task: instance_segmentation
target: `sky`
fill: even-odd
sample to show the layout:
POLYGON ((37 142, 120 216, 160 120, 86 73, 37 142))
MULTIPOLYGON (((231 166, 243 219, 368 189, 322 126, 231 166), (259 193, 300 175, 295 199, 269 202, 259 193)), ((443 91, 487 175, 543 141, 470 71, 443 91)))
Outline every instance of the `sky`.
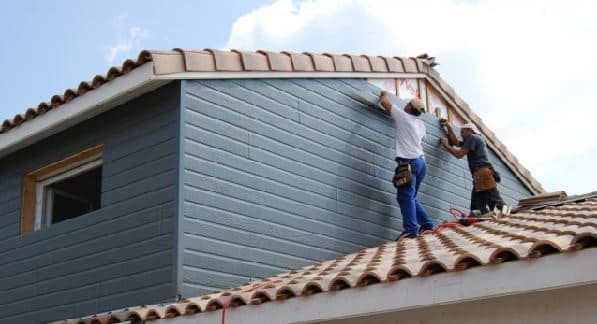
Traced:
POLYGON ((435 56, 440 64, 436 68, 445 79, 543 186, 546 191, 566 190, 568 194, 579 194, 597 190, 597 50, 597 21, 594 17, 597 7, 593 1, 488 0, 484 1, 446 0, 391 1, 337 0, 294 1, 290 0, 170 1, 74 1, 58 0, 48 1, 8 0, 0 2, 0 70, 4 74, 0 81, 0 119, 10 118, 51 97, 107 71, 109 67, 120 64, 127 58, 135 58, 141 49, 204 48, 253 50, 262 49, 400 56, 415 56, 424 52, 435 56))

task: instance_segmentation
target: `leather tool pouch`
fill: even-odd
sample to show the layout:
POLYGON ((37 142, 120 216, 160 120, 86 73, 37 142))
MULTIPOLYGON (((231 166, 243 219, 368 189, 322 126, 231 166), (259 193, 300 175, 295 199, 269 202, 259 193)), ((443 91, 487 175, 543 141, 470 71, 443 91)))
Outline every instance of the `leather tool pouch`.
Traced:
POLYGON ((497 184, 494 176, 494 172, 491 168, 487 167, 482 167, 474 170, 473 176, 474 188, 476 192, 484 191, 493 189, 497 187, 497 184))
POLYGON ((410 184, 412 180, 412 173, 410 164, 406 162, 399 162, 398 166, 396 167, 395 172, 393 179, 393 184, 395 188, 406 186, 410 184))

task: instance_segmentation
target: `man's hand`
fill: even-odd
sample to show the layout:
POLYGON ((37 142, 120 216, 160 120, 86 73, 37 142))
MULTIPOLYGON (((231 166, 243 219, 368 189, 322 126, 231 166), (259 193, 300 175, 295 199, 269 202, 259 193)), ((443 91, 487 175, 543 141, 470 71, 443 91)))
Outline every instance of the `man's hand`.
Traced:
POLYGON ((446 137, 442 137, 441 139, 440 137, 440 144, 446 149, 450 148, 449 147, 448 139, 446 137))
POLYGON ((442 127, 446 127, 448 134, 448 143, 451 145, 457 145, 458 141, 458 140, 450 123, 446 118, 440 118, 439 122, 442 127))
POLYGON ((392 103, 388 92, 384 90, 382 90, 380 96, 380 103, 384 109, 386 109, 387 112, 390 113, 392 108, 392 103))

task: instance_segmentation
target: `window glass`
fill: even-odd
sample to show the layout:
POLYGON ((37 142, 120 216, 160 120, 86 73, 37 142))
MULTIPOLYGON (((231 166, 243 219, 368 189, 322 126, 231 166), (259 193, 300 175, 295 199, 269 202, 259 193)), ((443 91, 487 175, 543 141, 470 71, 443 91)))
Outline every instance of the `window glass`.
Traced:
POLYGON ((48 225, 55 224, 64 220, 71 219, 85 214, 100 208, 101 202, 101 180, 102 168, 100 166, 72 177, 51 184, 45 187, 44 208, 44 224, 48 225))

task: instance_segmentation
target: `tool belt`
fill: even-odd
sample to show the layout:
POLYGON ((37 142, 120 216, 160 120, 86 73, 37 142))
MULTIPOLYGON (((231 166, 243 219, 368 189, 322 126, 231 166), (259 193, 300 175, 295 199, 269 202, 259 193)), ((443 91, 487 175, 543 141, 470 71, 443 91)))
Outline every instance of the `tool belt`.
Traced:
POLYGON ((397 188, 409 185, 412 180, 412 173, 411 166, 407 161, 397 158, 396 159, 398 165, 395 170, 393 181, 393 185, 397 188))
POLYGON ((485 191, 497 188, 497 183, 495 177, 495 171, 490 167, 481 167, 474 170, 473 175, 473 180, 474 190, 477 192, 485 191))

